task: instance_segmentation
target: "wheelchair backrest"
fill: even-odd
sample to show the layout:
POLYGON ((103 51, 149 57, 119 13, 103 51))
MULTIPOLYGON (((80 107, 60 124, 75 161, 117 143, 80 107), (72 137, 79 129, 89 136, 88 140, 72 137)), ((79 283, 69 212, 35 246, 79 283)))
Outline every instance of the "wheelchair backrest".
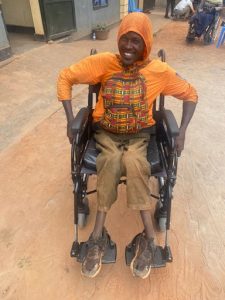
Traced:
POLYGON ((98 98, 99 92, 101 88, 101 83, 98 83, 94 85, 89 85, 88 96, 88 106, 91 110, 93 108, 94 94, 95 96, 95 104, 98 100, 98 98))

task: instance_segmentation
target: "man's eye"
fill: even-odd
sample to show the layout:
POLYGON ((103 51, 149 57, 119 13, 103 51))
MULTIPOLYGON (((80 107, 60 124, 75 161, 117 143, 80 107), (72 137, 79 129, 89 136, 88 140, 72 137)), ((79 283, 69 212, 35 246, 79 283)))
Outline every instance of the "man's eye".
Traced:
POLYGON ((127 38, 125 37, 121 37, 121 41, 124 42, 128 41, 127 40, 127 38))
POLYGON ((140 42, 140 40, 138 39, 134 39, 131 41, 135 44, 139 44, 140 42))

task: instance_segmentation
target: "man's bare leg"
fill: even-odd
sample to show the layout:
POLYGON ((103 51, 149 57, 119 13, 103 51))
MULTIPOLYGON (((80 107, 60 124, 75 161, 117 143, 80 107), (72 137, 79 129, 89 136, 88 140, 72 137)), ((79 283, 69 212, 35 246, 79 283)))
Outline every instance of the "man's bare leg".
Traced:
POLYGON ((104 227, 106 216, 107 213, 103 211, 97 211, 95 223, 94 228, 92 234, 93 239, 97 239, 101 237, 102 236, 102 232, 104 227))
POLYGON ((145 234, 148 239, 153 238, 154 238, 155 235, 153 227, 152 219, 151 215, 150 210, 141 210, 140 212, 142 220, 144 226, 145 234))

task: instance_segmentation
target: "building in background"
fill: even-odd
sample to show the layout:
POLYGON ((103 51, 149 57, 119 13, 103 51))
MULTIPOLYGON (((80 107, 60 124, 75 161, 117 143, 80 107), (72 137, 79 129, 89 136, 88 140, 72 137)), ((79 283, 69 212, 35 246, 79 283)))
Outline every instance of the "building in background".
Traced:
POLYGON ((12 55, 10 41, 8 37, 8 32, 21 33, 28 33, 36 40, 47 42, 48 41, 58 39, 72 34, 74 40, 89 35, 97 24, 105 24, 109 26, 119 22, 121 17, 127 14, 128 0, 54 0, 0 0, 0 61, 7 59, 12 55))
POLYGON ((11 49, 8 38, 7 32, 4 21, 2 11, 2 4, 1 0, 0 1, 0 61, 8 58, 12 55, 11 50, 11 49))
POLYGON ((121 19, 126 15, 128 14, 128 0, 120 0, 120 19, 121 19))

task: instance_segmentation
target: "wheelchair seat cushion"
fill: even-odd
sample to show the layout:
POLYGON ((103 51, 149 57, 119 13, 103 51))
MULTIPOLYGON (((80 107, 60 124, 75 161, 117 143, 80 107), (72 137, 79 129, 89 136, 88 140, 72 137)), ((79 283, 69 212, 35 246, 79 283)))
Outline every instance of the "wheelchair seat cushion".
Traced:
MULTIPOLYGON (((160 172, 162 169, 160 161, 160 155, 158 149, 155 135, 151 135, 151 137, 147 150, 147 158, 151 166, 151 174, 153 175, 156 173, 160 172)), ((95 144, 95 140, 92 138, 89 142, 88 146, 85 153, 83 163, 83 168, 91 173, 96 173, 96 159, 99 152, 96 148, 95 144)))
POLYGON ((95 143, 96 145, 94 138, 92 138, 89 142, 88 146, 85 153, 83 162, 85 169, 87 169, 96 173, 96 159, 99 152, 96 148, 95 143))

